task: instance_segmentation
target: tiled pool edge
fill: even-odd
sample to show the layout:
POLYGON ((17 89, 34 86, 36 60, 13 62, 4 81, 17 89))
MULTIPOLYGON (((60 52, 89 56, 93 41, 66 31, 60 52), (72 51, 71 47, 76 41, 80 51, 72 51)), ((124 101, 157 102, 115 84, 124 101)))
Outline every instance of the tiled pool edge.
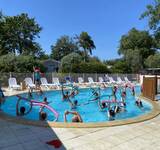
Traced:
POLYGON ((147 101, 152 104, 153 109, 152 110, 152 111, 144 115, 139 116, 134 118, 121 120, 112 121, 108 122, 90 123, 71 123, 53 122, 47 122, 37 121, 29 120, 19 117, 14 117, 6 114, 2 112, 0 112, 0 118, 5 120, 8 121, 20 124, 31 125, 36 126, 47 127, 64 128, 89 128, 104 127, 108 127, 124 125, 129 124, 137 123, 146 121, 152 119, 160 114, 160 106, 154 101, 152 101, 148 99, 141 96, 145 101, 147 101))

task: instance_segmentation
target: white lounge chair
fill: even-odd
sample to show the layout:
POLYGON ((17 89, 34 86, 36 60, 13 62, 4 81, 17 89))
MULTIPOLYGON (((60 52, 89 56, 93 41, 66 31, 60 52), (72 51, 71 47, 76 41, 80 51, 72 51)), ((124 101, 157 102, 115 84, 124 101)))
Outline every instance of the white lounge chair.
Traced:
POLYGON ((124 77, 125 82, 130 83, 132 82, 128 79, 127 75, 126 77, 124 77))
POLYGON ((61 84, 60 85, 59 78, 55 77, 53 77, 52 80, 53 84, 58 88, 59 88, 61 84))
POLYGON ((94 85, 98 83, 96 81, 95 83, 92 77, 88 77, 88 82, 90 85, 94 85))
POLYGON ((108 82, 109 81, 109 77, 108 74, 105 74, 104 78, 105 82, 107 81, 108 82))
POLYGON ((25 80, 24 80, 28 88, 35 88, 36 86, 33 82, 31 78, 27 77, 29 78, 25 78, 25 80))
POLYGON ((102 77, 98 77, 99 82, 101 83, 105 82, 104 81, 102 77))
POLYGON ((116 84, 116 82, 112 77, 108 77, 110 85, 111 84, 116 84))
POLYGON ((70 85, 74 84, 72 81, 71 77, 66 77, 65 80, 66 81, 65 85, 70 85))
POLYGON ((16 78, 9 78, 8 81, 10 90, 11 89, 16 89, 16 90, 21 88, 20 85, 17 84, 17 82, 16 78))
POLYGON ((78 77, 78 83, 80 84, 84 84, 84 79, 82 77, 78 77))
POLYGON ((46 78, 42 78, 40 79, 41 81, 41 86, 43 86, 47 88, 47 89, 52 88, 56 85, 55 84, 49 83, 48 82, 46 78))
POLYGON ((98 78, 100 84, 105 85, 103 86, 107 87, 107 84, 105 83, 108 83, 103 81, 105 80, 101 77, 98 78))
POLYGON ((124 81, 119 77, 117 77, 117 83, 121 85, 126 83, 124 82, 126 81, 124 81))

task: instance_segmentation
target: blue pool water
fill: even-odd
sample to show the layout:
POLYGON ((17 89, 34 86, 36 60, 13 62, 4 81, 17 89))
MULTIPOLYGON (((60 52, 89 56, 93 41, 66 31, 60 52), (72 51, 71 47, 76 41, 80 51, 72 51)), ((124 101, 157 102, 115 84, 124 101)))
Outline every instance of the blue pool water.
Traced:
MULTIPOLYGON (((93 101, 95 102, 91 102, 87 105, 81 105, 79 106, 75 109, 74 110, 80 113, 82 118, 84 122, 103 122, 108 121, 107 110, 108 109, 102 110, 98 107, 98 101, 93 101)), ((71 110, 69 102, 65 101, 62 101, 62 96, 61 91, 47 91, 41 96, 36 93, 33 93, 33 99, 39 101, 43 101, 43 97, 47 97, 49 102, 52 102, 48 105, 53 108, 59 113, 58 122, 63 122, 64 120, 63 116, 65 110, 71 110)), ((125 119, 130 118, 136 117, 140 115, 145 114, 151 111, 152 107, 151 104, 145 101, 142 101, 144 106, 142 109, 138 108, 135 104, 135 97, 131 95, 131 90, 127 88, 126 107, 126 112, 122 112, 117 114, 115 118, 117 120, 125 119)), ((15 96, 10 96, 12 97, 7 97, 5 104, 2 106, 2 110, 6 113, 13 116, 16 116, 16 105, 18 98, 15 96)), ((78 104, 83 104, 92 99, 93 98, 91 89, 81 89, 76 97, 72 99, 72 101, 76 99, 77 101, 78 99, 78 104)), ((39 118, 39 106, 33 106, 32 110, 28 115, 24 116, 23 117, 27 119, 38 120, 39 118)), ((108 95, 112 94, 112 92, 111 88, 106 88, 108 89, 101 89, 101 100, 105 100, 108 98, 107 97, 103 95, 108 95)), ((47 109, 43 110, 47 112, 47 120, 53 121, 55 118, 54 114, 47 109)), ((28 102, 24 101, 20 101, 20 106, 25 106, 26 110, 30 108, 30 104, 28 102)), ((136 94, 139 95, 140 93, 140 87, 137 86, 135 89, 136 94)), ((117 94, 117 99, 120 100, 120 90, 118 90, 116 96, 117 94)), ((67 118, 69 122, 70 121, 72 116, 68 114, 67 118)), ((21 94, 21 96, 25 97, 29 96, 26 94, 21 94)))

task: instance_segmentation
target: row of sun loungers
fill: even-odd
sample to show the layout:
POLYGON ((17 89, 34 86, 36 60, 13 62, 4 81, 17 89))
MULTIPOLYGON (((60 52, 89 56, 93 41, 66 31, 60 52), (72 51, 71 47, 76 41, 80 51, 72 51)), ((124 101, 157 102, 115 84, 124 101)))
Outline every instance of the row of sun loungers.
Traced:
MULTIPOLYGON (((48 88, 48 89, 53 87, 57 87, 57 89, 60 85, 59 79, 57 78, 53 78, 53 83, 48 83, 47 79, 46 78, 42 78, 40 79, 41 81, 41 86, 44 87, 48 88)), ((21 87, 21 86, 17 84, 17 82, 16 78, 9 78, 8 82, 9 84, 9 88, 12 89, 20 89, 21 87)), ((25 77, 25 81, 24 79, 27 88, 36 88, 36 86, 33 82, 32 78, 28 78, 30 77, 26 78, 25 77)))
MULTIPOLYGON (((80 86, 87 85, 93 86, 96 85, 102 85, 106 87, 109 85, 122 85, 126 83, 131 83, 131 81, 126 77, 125 76, 123 81, 120 77, 117 77, 117 81, 115 81, 112 77, 108 77, 105 81, 103 77, 98 77, 98 82, 95 82, 92 77, 88 77, 88 82, 84 82, 84 79, 82 77, 78 77, 78 83, 71 83, 70 81, 66 81, 66 84, 76 84, 80 86)), ((48 83, 48 82, 46 78, 42 78, 40 79, 41 83, 41 87, 44 87, 48 89, 53 88, 59 88, 61 84, 59 80, 59 78, 56 78, 56 77, 52 79, 52 83, 48 83)), ((21 86, 17 84, 17 82, 16 78, 9 78, 8 82, 9 84, 9 88, 12 89, 20 89, 21 87, 21 86)), ((26 80, 24 80, 27 87, 28 88, 35 88, 36 86, 33 82, 32 78, 28 78, 30 77, 26 78, 24 79, 26 80)))

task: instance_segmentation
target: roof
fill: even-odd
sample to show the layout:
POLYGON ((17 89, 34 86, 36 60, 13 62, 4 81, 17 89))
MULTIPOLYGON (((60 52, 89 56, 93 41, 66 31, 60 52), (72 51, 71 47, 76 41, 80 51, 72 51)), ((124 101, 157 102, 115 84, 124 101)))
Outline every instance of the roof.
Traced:
POLYGON ((52 62, 60 64, 60 61, 59 61, 52 59, 46 59, 48 60, 44 60, 43 63, 52 62))

